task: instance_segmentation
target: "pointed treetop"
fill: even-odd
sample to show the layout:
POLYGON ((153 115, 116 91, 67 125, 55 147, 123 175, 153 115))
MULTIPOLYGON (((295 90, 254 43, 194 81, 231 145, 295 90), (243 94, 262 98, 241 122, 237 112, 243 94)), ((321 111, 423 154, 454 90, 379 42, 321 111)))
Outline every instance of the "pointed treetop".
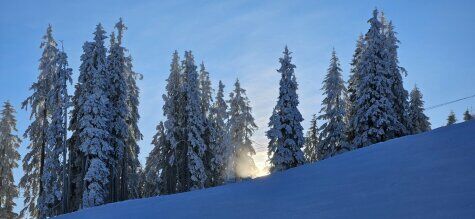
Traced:
POLYGON ((105 36, 105 32, 104 28, 103 28, 101 23, 100 23, 96 25, 96 31, 94 33, 95 36, 94 39, 96 42, 101 42, 108 37, 105 36))
POLYGON ((192 52, 190 49, 189 51, 185 51, 185 58, 193 58, 192 52))
POLYGON ((53 25, 49 24, 48 23, 47 32, 45 36, 46 37, 51 37, 52 39, 52 26, 53 25))
POLYGON ((180 58, 178 53, 176 49, 173 54, 172 61, 171 65, 172 69, 175 68, 179 68, 179 62, 180 58))
POLYGON ((380 27, 381 29, 381 23, 378 19, 378 10, 376 7, 373 11, 373 17, 368 20, 368 23, 370 23, 372 27, 373 26, 379 29, 380 27))
POLYGON ((119 18, 119 22, 116 23, 115 28, 117 29, 118 33, 117 40, 118 38, 118 44, 121 45, 123 36, 123 32, 126 30, 127 30, 127 28, 123 22, 122 18, 119 18))
POLYGON ((284 56, 283 59, 288 60, 286 59, 290 60, 291 58, 291 56, 289 56, 293 53, 291 52, 290 52, 287 45, 286 45, 284 49, 284 53, 283 51, 284 56))
POLYGON ((41 43, 40 47, 43 48, 43 47, 48 45, 54 47, 58 46, 53 37, 52 31, 52 25, 50 24, 48 24, 47 30, 45 35, 43 37, 44 41, 41 43))
POLYGON ((13 108, 9 100, 8 100, 4 102, 4 109, 8 109, 13 108))
POLYGON ((379 13, 377 7, 375 7, 375 9, 373 11, 373 18, 376 19, 377 19, 377 17, 379 13))

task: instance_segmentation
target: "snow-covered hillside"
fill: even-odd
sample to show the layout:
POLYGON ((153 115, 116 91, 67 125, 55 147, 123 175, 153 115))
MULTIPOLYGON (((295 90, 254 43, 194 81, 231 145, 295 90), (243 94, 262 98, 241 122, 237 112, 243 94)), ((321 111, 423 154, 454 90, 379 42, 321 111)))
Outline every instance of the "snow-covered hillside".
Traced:
POLYGON ((59 218, 109 218, 113 219, 124 218, 475 218, 475 121, 463 123, 441 128, 422 134, 405 137, 377 144, 316 163, 303 166, 250 181, 187 193, 115 203, 93 208, 66 215, 59 218))

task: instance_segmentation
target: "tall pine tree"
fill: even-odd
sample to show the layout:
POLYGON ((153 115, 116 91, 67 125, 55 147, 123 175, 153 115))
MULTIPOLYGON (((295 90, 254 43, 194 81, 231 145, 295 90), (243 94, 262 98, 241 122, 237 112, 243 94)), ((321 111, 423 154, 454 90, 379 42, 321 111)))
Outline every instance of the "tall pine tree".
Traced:
POLYGON ((291 63, 291 53, 286 46, 283 52, 284 56, 278 60, 282 66, 277 70, 281 75, 278 100, 276 105, 270 118, 269 127, 271 129, 266 132, 268 139, 269 137, 268 153, 270 164, 270 171, 272 172, 281 171, 301 165, 305 162, 304 153, 303 155, 302 148, 304 143, 303 130, 301 123, 303 121, 303 117, 297 107, 299 103, 297 94, 298 84, 294 73, 295 65, 291 63))
POLYGON ((327 74, 323 82, 323 93, 325 97, 322 102, 323 107, 320 111, 321 115, 317 118, 325 121, 319 129, 320 133, 319 146, 323 153, 323 157, 321 159, 340 153, 345 150, 348 150, 346 136, 345 111, 345 95, 346 90, 342 76, 339 60, 334 49, 333 49, 330 65, 328 69, 327 74))
POLYGON ((210 110, 209 121, 213 131, 214 131, 213 142, 210 146, 212 152, 211 169, 210 174, 208 177, 212 179, 211 184, 213 186, 219 185, 224 183, 225 178, 225 169, 228 161, 229 151, 230 146, 231 146, 229 134, 226 123, 228 118, 227 109, 227 105, 224 99, 224 85, 220 80, 219 82, 218 91, 214 102, 210 110))
POLYGON ((170 73, 167 80, 166 90, 166 94, 163 95, 164 104, 163 108, 163 112, 166 119, 164 123, 165 135, 167 143, 162 149, 161 153, 165 161, 160 176, 160 181, 162 182, 160 190, 162 194, 171 194, 177 192, 178 176, 178 157, 182 154, 181 147, 182 143, 181 140, 184 136, 181 127, 183 122, 182 113, 184 109, 182 104, 183 96, 181 88, 181 67, 178 52, 174 51, 172 61, 170 67, 170 73))
POLYGON ((228 169, 227 178, 231 180, 233 179, 240 180, 243 178, 251 177, 257 170, 252 156, 257 154, 252 146, 252 142, 251 137, 257 128, 252 115, 252 109, 250 106, 250 102, 246 95, 245 90, 241 86, 239 80, 236 80, 233 92, 230 93, 229 105, 229 109, 228 113, 229 117, 228 124, 232 147, 232 155, 227 165, 229 165, 228 169))
MULTIPOLYGON (((362 52, 364 49, 364 38, 361 33, 358 39, 351 63, 351 68, 348 83, 347 93, 346 98, 346 117, 347 129, 346 127, 347 142, 351 143, 354 139, 356 134, 356 128, 358 125, 356 122, 355 117, 357 108, 356 107, 356 93, 358 88, 358 84, 361 77, 360 74, 361 65, 359 65, 362 52)), ((354 147, 352 144, 347 145, 350 149, 354 147)))
MULTIPOLYGON (((125 57, 124 62, 124 69, 127 91, 127 99, 126 101, 128 110, 128 114, 126 120, 128 127, 128 137, 125 142, 126 145, 124 153, 126 160, 125 159, 126 164, 122 171, 125 176, 122 182, 122 199, 138 198, 141 192, 140 189, 139 180, 141 172, 141 166, 138 157, 140 150, 138 142, 144 138, 138 127, 140 116, 138 112, 140 90, 137 85, 137 80, 142 80, 143 75, 134 71, 132 63, 132 58, 130 55, 125 57)), ((115 27, 118 33, 117 40, 117 45, 122 46, 124 53, 128 50, 123 45, 123 33, 127 28, 124 24, 122 18, 120 18, 118 23, 116 23, 115 27)))
MULTIPOLYGON (((109 54, 107 58, 108 86, 109 86, 107 90, 111 108, 110 111, 110 122, 111 145, 114 149, 114 157, 109 164, 110 178, 110 189, 111 201, 125 200, 127 195, 127 189, 126 185, 127 181, 127 164, 129 161, 127 156, 125 156, 126 150, 126 141, 129 137, 129 130, 127 122, 127 118, 129 114, 129 109, 127 105, 128 91, 126 82, 125 59, 124 49, 118 41, 116 41, 114 33, 112 33, 110 39, 110 47, 109 54)), ((119 34, 123 34, 121 30, 119 34)))
POLYGON ((401 127, 397 129, 395 134, 397 138, 405 135, 409 133, 408 127, 410 122, 408 119, 408 109, 409 105, 408 100, 408 92, 404 88, 403 84, 402 73, 407 74, 405 69, 399 66, 398 54, 397 51, 399 47, 398 44, 401 42, 397 39, 396 34, 397 34, 394 30, 394 26, 390 20, 386 25, 384 18, 382 21, 383 25, 383 33, 385 40, 385 46, 387 50, 386 55, 386 67, 389 74, 389 78, 391 79, 391 87, 393 95, 393 108, 396 114, 401 127))
POLYGON ((98 24, 94 33, 94 42, 90 43, 86 43, 84 53, 81 57, 82 62, 80 70, 80 74, 79 83, 82 83, 82 96, 78 97, 81 102, 78 114, 78 134, 80 143, 79 147, 85 158, 82 201, 82 207, 85 208, 101 205, 108 202, 109 192, 110 174, 109 165, 111 164, 114 151, 113 145, 111 145, 109 120, 111 113, 111 106, 108 94, 108 81, 106 57, 106 49, 104 46, 105 32, 100 24, 98 24))
POLYGON ((16 205, 14 199, 18 197, 19 193, 18 187, 15 184, 12 170, 18 167, 18 161, 21 157, 17 151, 21 143, 21 139, 14 133, 17 132, 16 126, 15 111, 12 105, 8 101, 4 103, 0 116, 0 218, 11 219, 17 218, 18 214, 13 211, 16 205))
POLYGON ((391 83, 391 75, 387 70, 387 63, 385 58, 387 51, 384 46, 384 37, 381 30, 382 25, 378 18, 378 12, 375 8, 373 12, 373 17, 368 21, 371 26, 365 37, 365 47, 361 54, 359 61, 359 76, 357 89, 355 98, 356 102, 355 108, 356 112, 350 122, 356 124, 355 131, 355 135, 352 144, 357 147, 363 147, 372 144, 388 140, 398 136, 403 126, 399 121, 396 113, 393 108, 393 95, 391 83))
POLYGON ((32 121, 25 132, 24 137, 29 139, 28 152, 23 159, 23 168, 24 174, 20 180, 19 186, 23 190, 24 206, 20 213, 20 217, 25 217, 38 218, 40 215, 38 205, 38 200, 43 194, 42 176, 43 176, 45 164, 47 143, 47 133, 52 112, 48 105, 48 95, 51 89, 53 76, 57 73, 58 67, 57 63, 58 59, 58 51, 57 44, 52 35, 52 28, 50 24, 40 46, 43 50, 39 66, 40 73, 36 82, 31 87, 33 94, 22 103, 22 108, 27 109, 30 107, 30 119, 32 121))
POLYGON ((202 136, 207 148, 204 154, 203 160, 207 176, 207 180, 205 186, 208 187, 214 186, 220 184, 216 181, 218 181, 217 174, 219 163, 215 156, 216 151, 219 147, 216 142, 217 134, 215 127, 210 119, 210 109, 212 102, 212 94, 213 90, 211 86, 211 82, 209 77, 209 73, 206 69, 203 62, 202 62, 200 66, 199 77, 200 107, 202 113, 204 117, 204 126, 205 130, 202 136))
POLYGON ((185 134, 183 140, 182 138, 184 149, 183 147, 184 157, 180 158, 184 164, 182 168, 184 172, 180 179, 180 186, 181 191, 186 191, 204 188, 207 177, 203 161, 204 154, 207 148, 203 136, 205 129, 205 119, 200 107, 200 98, 198 74, 196 70, 196 66, 194 62, 194 58, 191 51, 185 51, 185 59, 183 62, 183 81, 182 85, 184 109, 184 115, 183 131, 185 134))
POLYGON ((42 218, 46 217, 50 217, 67 212, 67 198, 62 198, 67 196, 67 174, 68 170, 67 165, 67 147, 66 143, 67 135, 67 110, 70 104, 70 98, 67 89, 67 84, 72 82, 72 69, 68 67, 67 56, 65 52, 59 52, 57 56, 57 72, 52 77, 51 89, 48 93, 47 98, 47 104, 51 110, 52 117, 47 132, 47 146, 45 152, 45 162, 44 173, 41 178, 43 187, 44 194, 39 201, 39 206, 42 218))

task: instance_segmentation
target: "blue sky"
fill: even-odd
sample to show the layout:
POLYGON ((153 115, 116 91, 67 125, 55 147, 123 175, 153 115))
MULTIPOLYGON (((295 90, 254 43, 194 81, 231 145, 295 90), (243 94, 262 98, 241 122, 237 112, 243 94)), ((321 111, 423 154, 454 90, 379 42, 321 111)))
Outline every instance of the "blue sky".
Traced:
MULTIPOLYGON (((197 62, 204 61, 212 77, 214 87, 220 79, 227 85, 225 92, 229 92, 235 79, 239 77, 250 98, 259 129, 254 139, 264 146, 267 142, 264 133, 277 96, 279 75, 274 71, 279 67, 278 60, 286 44, 293 53, 293 61, 297 66, 296 73, 299 83, 300 109, 305 119, 303 126, 307 127, 312 114, 320 111, 321 93, 321 83, 329 63, 332 48, 334 47, 340 59, 345 80, 348 76, 349 64, 358 34, 367 32, 368 26, 367 21, 375 7, 382 9, 395 24, 401 44, 399 52, 400 64, 408 70, 408 76, 403 79, 407 90, 417 84, 423 93, 426 107, 475 94, 475 73, 473 69, 475 45, 473 38, 475 34, 475 3, 471 1, 373 1, 156 1, 2 1, 0 11, 0 101, 10 100, 17 110, 19 134, 23 134, 28 124, 28 112, 20 109, 20 104, 30 93, 28 89, 38 75, 38 60, 41 54, 39 44, 48 24, 52 24, 55 38, 63 41, 76 81, 78 74, 79 59, 84 41, 91 40, 95 25, 101 21, 109 34, 119 17, 123 17, 128 29, 125 35, 125 44, 134 59, 135 70, 143 74, 145 78, 138 83, 141 89, 140 126, 145 138, 140 144, 142 152, 140 156, 143 161, 151 149, 150 144, 157 123, 162 119, 162 96, 173 51, 193 50, 197 62)), ((473 108, 475 113, 475 98, 427 111, 434 128, 443 125, 450 110, 454 110, 460 121, 463 110, 473 108)), ((262 166, 265 160, 264 153, 260 153, 256 158, 262 166)), ((25 140, 19 152, 25 155, 27 140, 25 140)), ((22 173, 17 169, 16 178, 22 173)))

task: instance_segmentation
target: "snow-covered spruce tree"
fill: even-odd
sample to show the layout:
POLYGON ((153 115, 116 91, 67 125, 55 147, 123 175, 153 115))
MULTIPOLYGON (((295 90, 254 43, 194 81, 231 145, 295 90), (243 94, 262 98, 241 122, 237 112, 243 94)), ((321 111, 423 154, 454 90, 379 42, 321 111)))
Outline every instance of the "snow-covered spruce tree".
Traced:
POLYGON ((160 174, 160 182, 162 182, 160 190, 160 194, 169 194, 176 193, 178 180, 177 174, 178 157, 184 157, 179 155, 183 152, 179 150, 183 142, 181 141, 184 137, 181 127, 183 119, 182 117, 183 113, 183 94, 181 88, 181 67, 178 52, 175 50, 170 67, 170 73, 167 80, 166 90, 166 94, 163 95, 164 104, 163 108, 163 112, 166 119, 164 123, 165 133, 167 143, 165 147, 163 147, 161 153, 165 161, 160 174))
POLYGON ((409 127, 411 134, 415 134, 423 132, 428 131, 431 129, 429 119, 424 113, 424 102, 422 98, 422 94, 419 89, 415 85, 414 87, 410 94, 410 99, 408 113, 408 119, 410 122, 410 127, 409 127))
POLYGON ((320 160, 321 156, 321 151, 318 150, 319 140, 319 135, 317 123, 317 118, 315 114, 314 114, 310 122, 310 126, 308 131, 307 132, 305 137, 304 150, 304 154, 307 162, 311 163, 320 160))
POLYGON ((270 171, 273 172, 280 171, 295 167, 305 163, 304 155, 302 149, 304 143, 303 130, 301 123, 303 121, 303 117, 297 107, 299 103, 297 92, 298 86, 295 75, 294 70, 296 66, 291 63, 291 53, 286 46, 283 52, 284 56, 278 60, 282 66, 277 70, 281 75, 278 100, 269 121, 269 130, 265 133, 269 139, 268 154, 270 165, 270 171))
POLYGON ((257 168, 252 157, 256 153, 252 145, 251 137, 257 128, 252 115, 252 109, 250 106, 250 102, 245 93, 245 89, 241 88, 239 80, 237 79, 234 85, 235 86, 234 90, 230 93, 228 117, 229 116, 228 124, 232 148, 232 155, 228 163, 230 171, 227 172, 227 178, 230 180, 234 179, 239 180, 250 177, 254 174, 257 168))
POLYGON ((447 119, 447 126, 451 125, 456 123, 457 120, 454 112, 452 111, 451 111, 447 119))
POLYGON ((30 88, 33 92, 31 96, 26 99, 22 104, 22 108, 27 109, 30 107, 31 112, 30 117, 31 123, 25 132, 24 137, 29 139, 28 152, 24 157, 22 163, 24 174, 20 180, 19 187, 23 190, 24 206, 20 213, 20 217, 39 218, 38 205, 37 207, 39 197, 43 194, 43 188, 41 180, 44 170, 45 155, 47 144, 47 132, 51 116, 51 112, 47 102, 47 96, 51 89, 52 78, 57 72, 58 68, 57 61, 58 52, 57 45, 52 35, 52 28, 50 24, 40 46, 43 50, 39 66, 40 73, 37 80, 30 88))
POLYGON ((385 58, 387 51, 384 46, 384 37, 381 31, 382 25, 378 19, 378 12, 375 8, 373 12, 373 17, 368 21, 371 26, 365 37, 365 46, 359 61, 359 77, 355 100, 356 105, 354 106, 356 110, 354 117, 351 122, 355 123, 355 135, 352 144, 358 148, 384 141, 397 137, 397 133, 400 133, 403 126, 399 121, 396 113, 393 108, 393 95, 391 83, 392 81, 391 76, 388 72, 385 58))
POLYGON ((127 168, 128 178, 127 185, 128 191, 127 198, 138 198, 141 191, 139 191, 139 183, 138 179, 142 169, 138 156, 140 152, 138 142, 142 140, 143 136, 138 126, 140 116, 138 112, 139 102, 139 98, 140 90, 137 85, 137 80, 142 80, 143 77, 142 74, 138 73, 133 70, 132 57, 129 55, 126 59, 126 64, 127 86, 128 94, 127 103, 129 110, 129 114, 127 120, 129 131, 129 137, 126 142, 127 147, 126 154, 129 160, 127 168))
POLYGON ((160 173, 164 166, 166 161, 164 154, 166 154, 168 146, 166 140, 164 126, 162 121, 156 126, 157 133, 153 137, 152 144, 153 148, 146 159, 146 163, 144 171, 145 181, 144 183, 143 194, 144 197, 149 197, 156 196, 161 194, 161 188, 165 185, 161 183, 160 173))
POLYGON ((18 187, 15 184, 13 176, 13 169, 18 167, 18 161, 21 157, 17 151, 21 143, 21 139, 14 133, 17 132, 16 126, 15 111, 12 105, 8 101, 4 103, 0 116, 0 218, 11 219, 17 218, 18 214, 13 211, 16 205, 14 199, 18 197, 19 193, 18 187))
POLYGON ((204 62, 201 62, 200 69, 198 78, 199 82, 200 108, 203 114, 204 118, 204 132, 202 137, 207 147, 205 152, 203 158, 204 165, 207 177, 207 180, 205 184, 206 187, 211 187, 216 185, 214 177, 216 169, 216 161, 214 158, 214 150, 219 146, 216 143, 216 131, 210 120, 209 121, 210 108, 212 101, 212 91, 211 82, 209 77, 209 73, 205 67, 204 62))
POLYGON ((68 195, 68 211, 71 212, 80 209, 82 202, 82 196, 84 189, 84 185, 83 181, 86 169, 84 169, 86 158, 81 149, 81 144, 82 140, 80 136, 81 130, 80 122, 84 114, 82 111, 84 104, 88 97, 88 89, 90 89, 90 83, 93 77, 91 69, 91 61, 94 47, 94 43, 90 42, 85 42, 83 46, 83 53, 81 56, 82 63, 80 67, 78 82, 75 86, 75 90, 72 99, 72 109, 70 113, 69 130, 72 134, 67 143, 68 145, 68 166, 69 170, 68 195))
POLYGON ((218 91, 215 100, 213 104, 210 109, 209 121, 211 126, 214 131, 213 139, 214 139, 213 143, 209 145, 213 155, 211 162, 211 169, 210 174, 207 176, 212 179, 211 184, 213 186, 224 184, 225 170, 228 159, 227 158, 229 155, 229 149, 231 145, 229 134, 227 127, 226 122, 228 118, 227 109, 227 105, 224 99, 224 84, 219 80, 218 91))
MULTIPOLYGON (((128 126, 128 137, 125 142, 126 144, 124 154, 126 161, 125 169, 123 171, 126 177, 122 181, 122 190, 123 198, 127 199, 139 197, 141 192, 139 182, 141 167, 138 155, 140 152, 138 141, 142 140, 143 136, 138 127, 138 122, 140 118, 138 111, 139 103, 139 97, 140 91, 137 85, 137 80, 141 80, 143 76, 133 70, 132 58, 130 55, 125 58, 125 75, 127 90, 127 105, 129 113, 128 113, 126 121, 128 126)), ((115 26, 118 33, 117 42, 123 49, 125 53, 128 50, 122 45, 123 33, 127 29, 121 18, 115 26)))
POLYGON ((335 50, 333 50, 329 68, 328 68, 326 77, 323 82, 323 93, 325 97, 322 102, 322 108, 320 111, 321 115, 317 119, 326 121, 319 128, 320 133, 319 140, 319 147, 322 151, 322 155, 321 160, 339 153, 349 150, 347 145, 346 134, 345 113, 345 94, 346 90, 342 76, 339 60, 336 54, 335 50))
POLYGON ((112 202, 114 202, 126 199, 126 183, 127 175, 126 170, 128 160, 125 155, 126 147, 126 143, 129 133, 128 125, 126 121, 129 114, 127 103, 127 97, 128 97, 126 81, 125 62, 124 48, 116 41, 114 33, 112 33, 110 39, 110 44, 109 54, 107 58, 107 70, 108 80, 107 85, 109 86, 107 90, 110 103, 110 128, 111 140, 110 144, 114 149, 114 155, 109 165, 110 177, 110 197, 112 202))
MULTIPOLYGON (((355 137, 356 127, 358 125, 355 120, 356 108, 356 94, 358 86, 359 79, 361 78, 360 73, 359 75, 361 66, 359 65, 359 61, 361 57, 361 54, 364 49, 364 38, 362 34, 360 34, 358 39, 351 63, 351 67, 347 90, 346 101, 346 119, 347 126, 346 130, 347 142, 352 143, 355 137)), ((351 150, 353 148, 353 144, 348 144, 348 146, 351 150)))
POLYGON ((62 199, 67 196, 67 176, 68 172, 67 163, 67 147, 66 143, 67 135, 67 110, 70 104, 70 98, 67 89, 67 83, 72 84, 72 69, 68 67, 67 56, 65 52, 59 52, 57 56, 57 62, 58 68, 56 73, 52 75, 51 88, 47 95, 47 105, 49 106, 52 116, 47 132, 47 146, 45 150, 45 160, 44 173, 41 177, 44 194, 39 198, 39 208, 41 213, 40 217, 42 218, 55 216, 59 214, 67 212, 67 198, 62 199))
POLYGON ((473 115, 471 114, 470 113, 468 109, 464 112, 463 116, 465 117, 463 117, 464 121, 468 121, 473 119, 473 115))
POLYGON ((180 179, 181 191, 189 191, 204 188, 207 178, 203 161, 204 154, 207 148, 204 140, 202 137, 205 131, 205 119, 200 107, 200 98, 198 74, 196 70, 196 66, 194 62, 194 58, 191 51, 185 51, 185 59, 182 64, 183 68, 183 81, 182 85, 184 109, 183 131, 185 134, 185 138, 181 139, 183 141, 185 156, 183 159, 185 165, 182 167, 185 171, 182 176, 179 175, 180 179))
POLYGON ((106 57, 106 49, 104 46, 105 32, 100 24, 97 24, 95 33, 94 42, 85 45, 85 52, 81 57, 80 77, 78 82, 82 84, 82 91, 83 95, 79 99, 81 102, 78 114, 78 125, 79 139, 80 143, 79 147, 82 153, 85 157, 85 172, 83 182, 82 207, 87 208, 103 204, 109 201, 109 189, 108 187, 110 175, 109 166, 112 161, 114 150, 113 146, 111 145, 109 121, 111 113, 111 107, 108 95, 108 81, 106 57))
POLYGON ((393 95, 393 108, 397 116, 398 121, 402 124, 402 127, 398 128, 395 133, 396 137, 400 137, 408 134, 409 132, 408 128, 410 125, 407 112, 409 106, 408 99, 408 91, 404 89, 403 82, 402 73, 407 74, 405 69, 399 66, 398 54, 397 51, 399 47, 398 45, 400 42, 397 38, 392 21, 388 21, 390 22, 386 24, 383 23, 383 30, 385 41, 385 46, 387 50, 386 54, 387 70, 389 74, 391 81, 391 87, 393 95))

